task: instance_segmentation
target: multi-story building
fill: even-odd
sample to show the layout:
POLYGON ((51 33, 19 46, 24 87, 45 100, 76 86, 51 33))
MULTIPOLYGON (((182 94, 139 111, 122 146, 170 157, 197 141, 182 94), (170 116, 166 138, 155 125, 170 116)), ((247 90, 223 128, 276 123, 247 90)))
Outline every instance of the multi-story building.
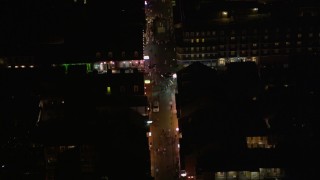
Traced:
POLYGON ((177 45, 176 52, 177 60, 180 65, 186 66, 196 61, 201 62, 213 68, 223 67, 227 63, 241 61, 253 61, 262 64, 274 61, 285 63, 290 55, 299 54, 306 54, 319 55, 320 51, 320 30, 318 22, 320 16, 319 3, 312 1, 301 2, 293 1, 210 1, 187 2, 182 0, 177 0, 175 8, 176 16, 176 37, 177 45))
POLYGON ((273 124, 271 129, 267 118, 261 113, 264 109, 263 102, 261 96, 261 87, 256 63, 250 62, 238 62, 227 64, 226 70, 221 73, 202 64, 203 63, 197 62, 177 72, 177 81, 179 93, 177 95, 177 109, 179 113, 180 145, 180 156, 181 168, 186 171, 188 179, 240 179, 244 180, 251 179, 277 178, 282 179, 285 175, 285 168, 288 164, 281 155, 278 150, 273 138, 273 124), (207 79, 201 84, 198 79, 207 79))

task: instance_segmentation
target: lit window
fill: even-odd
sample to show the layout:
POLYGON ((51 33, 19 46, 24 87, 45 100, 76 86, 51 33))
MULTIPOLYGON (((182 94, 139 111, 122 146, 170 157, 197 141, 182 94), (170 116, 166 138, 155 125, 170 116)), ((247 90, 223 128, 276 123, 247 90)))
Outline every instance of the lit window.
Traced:
POLYGON ((296 36, 299 38, 303 37, 302 36, 302 34, 300 33, 296 36))
POLYGON ((205 56, 205 54, 202 54, 202 58, 206 57, 205 56))
POLYGON ((111 87, 108 86, 107 89, 107 94, 111 94, 111 87))
POLYGON ((224 58, 220 58, 218 61, 218 65, 225 65, 225 59, 224 58))
POLYGON ((290 46, 290 42, 286 42, 287 47, 289 44, 290 46))
POLYGON ((252 57, 252 61, 255 62, 257 62, 257 57, 252 57))
POLYGON ((279 42, 275 42, 275 46, 279 46, 279 42))
POLYGON ((202 37, 202 43, 206 42, 205 41, 204 37, 203 39, 202 37))
POLYGON ((196 42, 199 43, 199 39, 197 37, 196 42))
POLYGON ((233 36, 229 38, 232 40, 235 40, 235 37, 233 36))
POLYGON ((191 39, 191 43, 194 43, 194 39, 191 39))
POLYGON ((227 17, 228 13, 227 11, 223 11, 222 14, 223 17, 227 17))
POLYGON ((252 45, 253 47, 257 47, 257 43, 253 43, 252 45))
POLYGON ((194 50, 194 47, 191 47, 191 52, 195 51, 194 50))

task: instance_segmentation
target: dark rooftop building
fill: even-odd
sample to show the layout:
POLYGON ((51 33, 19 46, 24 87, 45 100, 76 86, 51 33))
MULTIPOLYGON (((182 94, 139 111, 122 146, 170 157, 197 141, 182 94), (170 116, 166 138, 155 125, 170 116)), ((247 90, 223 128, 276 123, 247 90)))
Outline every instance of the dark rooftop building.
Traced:
POLYGON ((179 93, 175 95, 177 99, 178 113, 181 118, 186 117, 195 110, 190 109, 191 107, 200 108, 205 107, 213 99, 208 99, 208 97, 212 97, 217 95, 216 93, 219 87, 215 87, 214 82, 215 78, 217 75, 216 71, 198 62, 194 62, 192 65, 178 71, 177 74, 178 77, 177 82, 179 93), (204 95, 207 99, 203 99, 204 95))
POLYGON ((87 101, 76 101, 69 99, 65 99, 65 103, 60 105, 61 112, 55 112, 55 114, 62 114, 59 119, 48 119, 45 121, 40 121, 38 125, 31 132, 33 143, 43 147, 46 177, 47 178, 63 179, 69 176, 87 179, 97 179, 107 177, 110 179, 127 179, 132 177, 140 179, 149 179, 150 163, 148 153, 148 144, 146 136, 146 131, 145 122, 142 116, 132 110, 126 105, 104 105, 103 103, 93 104, 87 101), (127 166, 126 173, 117 173, 127 166))
POLYGON ((27 57, 32 56, 37 63, 87 62, 93 62, 97 60, 96 53, 99 52, 105 60, 108 57, 114 60, 138 60, 143 59, 143 34, 145 17, 144 16, 144 1, 140 0, 113 2, 112 5, 108 2, 91 0, 78 0, 58 1, 47 0, 43 1, 35 1, 27 3, 20 1, 1 1, 0 10, 2 15, 0 21, 1 28, 0 33, 1 42, 0 57, 27 57))
POLYGON ((82 177, 86 179, 103 178, 107 177, 111 179, 127 179, 133 176, 139 179, 148 179, 150 171, 149 149, 146 134, 147 130, 146 123, 148 116, 148 101, 144 93, 144 82, 143 73, 136 71, 132 73, 112 73, 98 74, 93 72, 87 73, 86 68, 81 66, 70 68, 67 72, 63 65, 58 67, 10 68, 1 69, 1 79, 0 102, 2 107, 0 120, 1 128, 1 152, 0 161, 7 167, 1 170, 0 178, 7 179, 11 178, 22 179, 29 177, 42 179, 49 178, 71 178, 82 177), (126 174, 120 174, 114 173, 123 168, 124 164, 134 168, 128 169, 126 174), (16 158, 21 157, 19 163, 16 158))
POLYGON ((219 71, 214 75, 209 73, 205 76, 206 72, 215 71, 198 62, 178 71, 178 93, 177 110, 180 111, 179 126, 181 134, 180 145, 181 168, 187 171, 188 175, 204 179, 226 179, 234 177, 241 179, 252 178, 279 178, 300 179, 304 177, 314 178, 316 170, 310 165, 306 165, 308 160, 315 156, 317 148, 312 141, 316 141, 317 137, 315 133, 317 128, 315 118, 320 116, 314 108, 319 107, 319 97, 313 93, 319 91, 308 80, 301 84, 301 76, 315 77, 311 75, 316 71, 311 70, 318 66, 310 56, 303 66, 297 66, 295 61, 289 62, 288 69, 279 70, 283 73, 282 77, 272 73, 272 77, 283 81, 276 84, 266 78, 265 72, 259 71, 257 64, 253 62, 236 62, 227 64, 225 71, 219 71), (299 67, 311 71, 300 76, 294 71, 299 67), (205 79, 205 83, 199 83, 195 79, 205 79), (195 92, 191 87, 197 87, 195 92), (307 176, 304 172, 308 172, 307 176))

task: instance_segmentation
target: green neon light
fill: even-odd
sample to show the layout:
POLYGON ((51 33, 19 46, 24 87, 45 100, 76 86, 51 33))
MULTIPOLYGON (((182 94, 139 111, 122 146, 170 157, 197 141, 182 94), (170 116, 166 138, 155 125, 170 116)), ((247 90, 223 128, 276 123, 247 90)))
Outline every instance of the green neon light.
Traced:
POLYGON ((91 63, 65 63, 60 65, 65 67, 66 74, 68 71, 68 67, 70 66, 85 65, 86 65, 86 69, 87 73, 92 71, 92 67, 91 63))
POLYGON ((91 69, 91 64, 89 63, 86 64, 87 69, 87 73, 90 72, 91 72, 92 68, 91 69))
POLYGON ((68 68, 69 64, 62 64, 63 68, 64 66, 65 72, 66 74, 68 72, 68 68))

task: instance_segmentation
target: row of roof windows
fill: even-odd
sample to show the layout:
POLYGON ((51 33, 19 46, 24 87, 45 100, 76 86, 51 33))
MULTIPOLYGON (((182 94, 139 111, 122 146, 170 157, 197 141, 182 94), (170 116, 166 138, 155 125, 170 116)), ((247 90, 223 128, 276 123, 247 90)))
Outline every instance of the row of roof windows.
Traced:
MULTIPOLYGON (((217 33, 216 31, 198 32, 185 32, 182 34, 186 37, 204 37, 209 36, 224 35, 228 34, 230 35, 243 34, 241 35, 250 34, 258 34, 259 31, 256 29, 251 30, 253 31, 242 30, 241 32, 237 32, 233 30, 229 31, 224 31, 222 30, 217 33)), ((295 30, 291 30, 290 28, 286 30, 281 33, 300 33, 308 31, 310 33, 316 33, 313 31, 317 31, 316 29, 312 28, 305 30, 301 29, 295 30)), ((280 33, 280 29, 268 30, 270 29, 266 29, 261 32, 268 33, 280 33)), ((318 33, 319 34, 320 36, 320 33, 318 33)))
MULTIPOLYGON (((217 48, 224 50, 228 46, 224 45, 216 45, 218 46, 213 46, 191 47, 179 48, 178 52, 194 52, 194 51, 198 52, 209 51, 214 51, 219 49, 217 48)), ((268 43, 261 43, 261 47, 279 47, 282 45, 284 45, 288 47, 295 43, 293 43, 288 41, 284 42, 280 42, 268 43)), ((242 44, 238 47, 244 48, 251 47, 255 48, 259 46, 259 43, 252 43, 248 44, 242 44)), ((235 44, 231 44, 230 43, 229 48, 233 49, 237 47, 239 46, 235 44)), ((296 44, 297 46, 301 46, 303 44, 302 41, 297 41, 296 44)), ((308 44, 311 45, 317 46, 317 44, 308 44)), ((319 40, 318 45, 320 45, 320 41, 319 40)))
MULTIPOLYGON (((297 37, 295 38, 301 39, 303 37, 310 37, 308 38, 320 37, 320 33, 306 33, 308 34, 297 33, 296 35, 290 34, 284 34, 286 35, 282 37, 284 37, 289 38, 287 39, 292 38, 297 37)), ((207 41, 208 40, 217 40, 219 39, 209 38, 189 38, 185 37, 184 41, 186 42, 197 43, 201 42, 203 43, 207 41)), ((228 38, 230 38, 230 40, 237 40, 235 39, 239 38, 243 40, 246 40, 248 38, 253 37, 259 37, 257 36, 243 36, 244 35, 237 37, 238 36, 233 36, 227 37, 223 36, 221 37, 220 35, 220 40, 224 40, 228 38)), ((263 38, 264 39, 266 40, 272 38, 276 38, 278 37, 277 33, 276 35, 264 35, 263 38)))
MULTIPOLYGON (((241 51, 221 51, 218 53, 207 53, 189 54, 178 54, 178 58, 180 59, 187 58, 195 58, 215 57, 219 55, 222 56, 224 56, 228 54, 232 56, 237 55, 237 53, 244 54, 248 54, 250 53, 256 55, 260 52, 258 50, 254 50, 250 51, 243 50, 241 51)), ((320 52, 320 49, 318 48, 314 48, 310 47, 305 49, 300 48, 296 49, 271 49, 264 49, 260 51, 263 54, 273 54, 286 53, 290 53, 294 51, 297 52, 301 52, 304 50, 315 52, 320 52)))

